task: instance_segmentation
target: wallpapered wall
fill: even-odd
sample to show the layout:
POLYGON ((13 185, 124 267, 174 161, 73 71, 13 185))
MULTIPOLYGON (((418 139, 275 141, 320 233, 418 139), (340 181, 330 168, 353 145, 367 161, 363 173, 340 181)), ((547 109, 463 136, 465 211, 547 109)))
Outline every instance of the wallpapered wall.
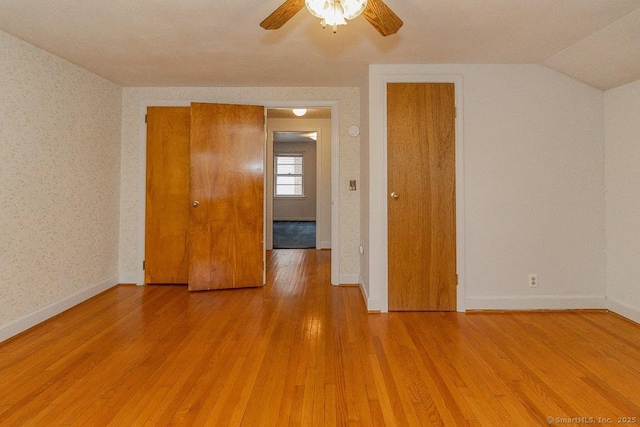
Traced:
POLYGON ((93 287, 116 284, 118 271, 118 236, 121 110, 121 89, 116 85, 0 31, 0 278, 0 327, 93 287))
POLYGON ((280 102, 286 107, 286 101, 320 101, 325 100, 338 101, 339 105, 340 171, 339 193, 340 207, 340 268, 341 282, 357 282, 359 267, 359 194, 348 190, 349 179, 359 179, 359 138, 348 136, 348 128, 352 125, 359 125, 360 104, 359 97, 359 88, 337 88, 209 87, 195 88, 180 87, 176 88, 123 88, 121 190, 120 255, 120 281, 125 282, 132 282, 140 280, 139 249, 140 228, 144 195, 141 191, 144 178, 140 173, 141 161, 144 154, 140 147, 145 124, 141 112, 141 105, 182 105, 189 101, 247 104, 273 103, 280 102))

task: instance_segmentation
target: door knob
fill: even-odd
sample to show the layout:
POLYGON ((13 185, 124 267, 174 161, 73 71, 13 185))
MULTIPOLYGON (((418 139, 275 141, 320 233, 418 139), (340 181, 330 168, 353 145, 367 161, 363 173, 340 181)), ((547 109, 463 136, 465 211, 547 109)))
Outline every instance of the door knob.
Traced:
POLYGON ((197 207, 199 206, 199 202, 200 201, 197 200, 193 201, 192 205, 193 207, 197 207))
POLYGON ((394 199, 396 199, 400 196, 395 192, 391 192, 390 197, 394 199))

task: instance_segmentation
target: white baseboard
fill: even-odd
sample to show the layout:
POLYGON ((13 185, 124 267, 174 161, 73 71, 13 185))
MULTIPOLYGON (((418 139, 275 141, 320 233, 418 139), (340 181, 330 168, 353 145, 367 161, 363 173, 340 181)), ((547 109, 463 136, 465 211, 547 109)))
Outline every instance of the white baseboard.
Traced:
POLYGON ((575 309, 607 309, 606 297, 602 296, 515 296, 511 297, 466 297, 466 310, 552 310, 575 309))
POLYGON ((619 301, 613 299, 607 298, 607 308, 611 311, 617 314, 627 318, 635 322, 640 323, 640 309, 633 307, 619 301))
POLYGON ((363 282, 362 284, 362 280, 359 280, 358 284, 361 294, 363 298, 363 301, 368 311, 368 294, 366 289, 365 288, 363 282))
POLYGON ((4 325, 0 326, 0 342, 4 341, 38 324, 43 322, 104 291, 118 284, 118 276, 113 276, 97 284, 83 290, 77 293, 18 319, 12 321, 4 325))
POLYGON ((331 242, 329 241, 319 242, 319 249, 331 249, 331 242))
POLYGON ((359 275, 357 274, 340 274, 339 277, 339 283, 342 284, 358 284, 359 282, 359 275))
POLYGON ((363 284, 362 280, 359 280, 359 287, 362 295, 364 299, 367 311, 372 312, 384 312, 380 298, 374 299, 369 297, 368 293, 363 284))
POLYGON ((139 284, 138 281, 138 275, 135 273, 128 272, 130 273, 122 273, 119 275, 119 279, 118 283, 123 284, 139 284))

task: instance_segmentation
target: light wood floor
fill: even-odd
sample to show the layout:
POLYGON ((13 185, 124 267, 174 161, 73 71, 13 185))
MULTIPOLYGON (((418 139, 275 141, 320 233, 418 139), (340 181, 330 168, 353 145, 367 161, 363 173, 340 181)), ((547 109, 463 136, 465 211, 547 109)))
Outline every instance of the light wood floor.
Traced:
MULTIPOLYGON (((640 424, 640 326, 613 314, 600 312, 481 314, 435 313, 367 314, 358 287, 336 288, 329 286, 330 254, 324 250, 280 250, 269 254, 269 279, 266 288, 189 294, 183 286, 118 286, 0 345, 0 426, 205 425, 287 426, 375 425, 448 426, 528 426, 547 425, 547 417, 607 417, 617 426, 620 417, 635 417, 640 424)), ((567 425, 563 419, 553 419, 554 425, 567 425)))

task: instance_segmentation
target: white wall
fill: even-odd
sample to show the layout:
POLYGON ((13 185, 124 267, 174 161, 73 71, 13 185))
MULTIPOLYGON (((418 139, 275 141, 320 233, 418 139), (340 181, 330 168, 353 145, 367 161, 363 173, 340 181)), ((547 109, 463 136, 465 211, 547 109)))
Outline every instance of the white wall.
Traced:
POLYGON ((640 81, 605 92, 605 158, 607 257, 607 293, 609 308, 640 323, 640 320, 640 237, 640 81))
POLYGON ((121 89, 105 80, 0 31, 0 278, 0 340, 5 339, 117 283, 118 279, 118 238, 121 107, 121 89))
MULTIPOLYGON (((373 237, 381 233, 374 228, 387 213, 380 207, 386 191, 386 178, 379 175, 386 169, 382 136, 375 117, 382 117, 383 101, 373 95, 384 75, 450 75, 461 79, 462 105, 458 105, 458 114, 463 126, 463 166, 464 182, 455 183, 464 193, 464 265, 457 266, 466 280, 465 308, 601 308, 605 306, 604 128, 602 92, 542 66, 530 65, 375 65, 370 67, 370 115, 369 180, 370 249, 381 243, 373 237), (528 273, 538 273, 539 283, 536 289, 527 287, 528 273)), ((364 285, 371 295, 380 294, 382 309, 386 308, 386 278, 377 266, 386 263, 386 248, 382 257, 370 259, 369 283, 364 285)))
POLYGON ((359 88, 295 88, 207 87, 197 88, 178 87, 174 88, 123 88, 122 134, 120 252, 120 279, 123 283, 140 281, 142 275, 139 243, 143 234, 140 226, 144 207, 144 177, 139 171, 144 163, 144 151, 140 150, 142 136, 145 128, 142 105, 174 105, 191 101, 248 104, 267 104, 272 107, 279 106, 291 106, 292 102, 309 101, 307 106, 317 106, 320 101, 337 102, 339 113, 337 120, 339 128, 339 178, 337 196, 339 203, 339 266, 337 274, 340 283, 357 283, 359 264, 358 248, 359 234, 359 197, 357 192, 350 192, 348 188, 349 180, 359 177, 359 139, 348 136, 348 127, 359 121, 359 88))

